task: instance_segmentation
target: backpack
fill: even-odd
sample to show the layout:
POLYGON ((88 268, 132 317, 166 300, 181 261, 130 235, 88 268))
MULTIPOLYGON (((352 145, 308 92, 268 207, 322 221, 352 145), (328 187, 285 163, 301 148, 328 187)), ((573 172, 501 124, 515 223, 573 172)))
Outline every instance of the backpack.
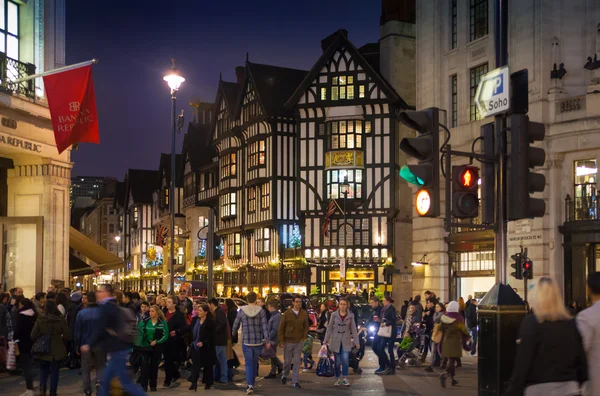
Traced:
POLYGON ((121 331, 117 332, 112 329, 105 329, 111 336, 116 337, 122 342, 128 344, 134 344, 137 338, 137 319, 134 313, 130 308, 119 307, 120 322, 122 323, 121 331))

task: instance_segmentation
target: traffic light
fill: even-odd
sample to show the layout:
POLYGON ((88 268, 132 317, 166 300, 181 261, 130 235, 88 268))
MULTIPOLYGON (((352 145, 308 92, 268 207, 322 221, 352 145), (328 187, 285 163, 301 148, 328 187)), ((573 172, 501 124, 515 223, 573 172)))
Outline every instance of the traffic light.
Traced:
MULTIPOLYGON (((481 161, 481 210, 482 214, 481 218, 483 224, 493 224, 495 220, 494 215, 494 210, 496 197, 495 192, 495 162, 485 161, 481 161)), ((481 127, 481 136, 483 139, 483 155, 489 158, 494 158, 494 148, 495 144, 494 139, 494 123, 488 123, 481 127)))
POLYGON ((478 216, 479 210, 478 185, 479 175, 479 169, 470 165, 463 165, 452 167, 452 201, 453 209, 452 213, 455 218, 474 218, 478 216))
POLYGON ((508 116, 509 141, 508 181, 508 220, 516 220, 526 218, 543 217, 545 212, 545 203, 543 199, 531 198, 529 193, 543 192, 545 187, 545 176, 538 173, 531 172, 530 168, 545 165, 545 149, 532 147, 531 143, 544 140, 545 134, 545 128, 543 124, 529 121, 528 115, 518 114, 508 116))
POLYGON ((524 279, 523 278, 523 268, 522 257, 523 257, 521 253, 519 253, 512 255, 511 258, 515 262, 510 266, 516 270, 510 274, 512 276, 518 280, 524 279))
POLYGON ((430 108, 420 111, 406 111, 399 113, 398 120, 408 127, 417 131, 417 138, 403 138, 400 144, 400 149, 411 158, 418 159, 418 165, 403 165, 400 171, 400 176, 405 180, 420 187, 416 195, 415 205, 418 214, 423 217, 438 217, 440 213, 440 185, 439 142, 439 108, 430 108))
POLYGON ((522 277, 529 280, 533 279, 533 263, 529 258, 525 258, 523 261, 522 266, 522 277))

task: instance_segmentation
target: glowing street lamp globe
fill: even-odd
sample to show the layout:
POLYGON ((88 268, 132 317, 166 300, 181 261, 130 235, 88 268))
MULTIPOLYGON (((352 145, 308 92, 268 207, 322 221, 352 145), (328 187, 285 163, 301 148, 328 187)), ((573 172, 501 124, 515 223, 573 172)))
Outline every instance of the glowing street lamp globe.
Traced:
POLYGON ((175 65, 175 63, 174 58, 172 62, 173 62, 172 67, 169 73, 163 77, 163 80, 167 82, 168 86, 170 87, 173 92, 178 90, 183 82, 185 81, 185 78, 180 75, 175 65))

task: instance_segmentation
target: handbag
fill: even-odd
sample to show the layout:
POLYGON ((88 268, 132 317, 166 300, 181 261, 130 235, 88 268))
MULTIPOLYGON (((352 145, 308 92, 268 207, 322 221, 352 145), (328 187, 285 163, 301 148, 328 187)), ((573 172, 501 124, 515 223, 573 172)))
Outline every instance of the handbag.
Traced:
POLYGON ((441 330, 441 324, 439 323, 435 323, 433 329, 431 339, 432 342, 439 343, 441 342, 443 334, 441 330))
POLYGON ((335 375, 334 364, 333 360, 331 358, 327 357, 328 358, 320 358, 318 364, 317 363, 316 375, 320 377, 332 377, 335 375))
POLYGON ((261 350, 260 357, 263 359, 268 360, 275 357, 276 355, 276 351, 274 347, 272 345, 268 350, 264 344, 261 350))
POLYGON ((15 370, 16 368, 16 360, 15 349, 16 343, 13 341, 9 341, 8 348, 7 356, 6 369, 9 370, 15 370))
POLYGON ((380 327, 377 334, 379 337, 386 338, 391 338, 392 336, 392 326, 380 326, 380 327))

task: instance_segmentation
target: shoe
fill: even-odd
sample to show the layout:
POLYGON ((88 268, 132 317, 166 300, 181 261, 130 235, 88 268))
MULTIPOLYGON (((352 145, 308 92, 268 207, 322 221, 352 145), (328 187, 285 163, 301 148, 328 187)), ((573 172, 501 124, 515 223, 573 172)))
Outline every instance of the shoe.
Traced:
POLYGON ((253 386, 248 386, 246 391, 246 395, 250 395, 254 394, 254 390, 253 386))
POLYGON ((349 381, 347 379, 343 379, 341 383, 341 385, 345 387, 349 387, 351 385, 349 381))
POLYGON ((286 377, 282 377, 281 380, 282 385, 286 385, 287 381, 287 378, 286 377))
POLYGON ((212 385, 213 384, 205 384, 205 388, 203 389, 207 390, 211 389, 212 385))
POLYGON ((265 378, 266 379, 276 379, 277 377, 278 376, 274 373, 272 373, 268 374, 265 378))
POLYGON ((380 375, 384 373, 386 369, 382 368, 377 369, 374 373, 375 374, 380 375))
POLYGON ((192 382, 191 386, 189 388, 190 391, 197 391, 197 382, 192 382))
POLYGON ((432 367, 430 365, 428 368, 427 366, 424 370, 427 372, 432 372, 434 371, 432 367))
POLYGON ((388 369, 386 373, 384 374, 387 375, 395 375, 396 373, 395 369, 388 369))
POLYGON ((167 389, 170 388, 171 384, 167 382, 164 382, 162 386, 163 389, 167 389))
POLYGON ((334 386, 338 387, 342 385, 342 380, 338 378, 334 384, 334 386))
POLYGON ((308 368, 302 370, 303 373, 307 373, 311 371, 311 369, 306 369, 308 368))
MULTIPOLYGON (((143 391, 146 393, 148 392, 148 388, 146 388, 142 387, 143 391)), ((89 393, 85 393, 86 396, 91 396, 91 393, 87 394, 89 393)))
POLYGON ((152 392, 156 392, 157 390, 157 388, 155 387, 150 387, 150 391, 152 392))
POLYGON ((442 374, 440 377, 440 381, 442 388, 446 388, 446 384, 447 376, 446 374, 442 374))
POLYGON ((456 386, 458 383, 458 381, 457 381, 453 378, 452 377, 451 384, 452 386, 456 386))
MULTIPOLYGON (((20 395, 21 396, 34 396, 34 391, 32 390, 26 390, 25 392, 20 395)), ((91 395, 91 392, 88 393, 91 395)), ((86 394, 87 395, 88 395, 87 391, 86 394)))
POLYGON ((300 387, 299 383, 293 383, 292 386, 292 388, 297 389, 301 389, 301 385, 300 387))

